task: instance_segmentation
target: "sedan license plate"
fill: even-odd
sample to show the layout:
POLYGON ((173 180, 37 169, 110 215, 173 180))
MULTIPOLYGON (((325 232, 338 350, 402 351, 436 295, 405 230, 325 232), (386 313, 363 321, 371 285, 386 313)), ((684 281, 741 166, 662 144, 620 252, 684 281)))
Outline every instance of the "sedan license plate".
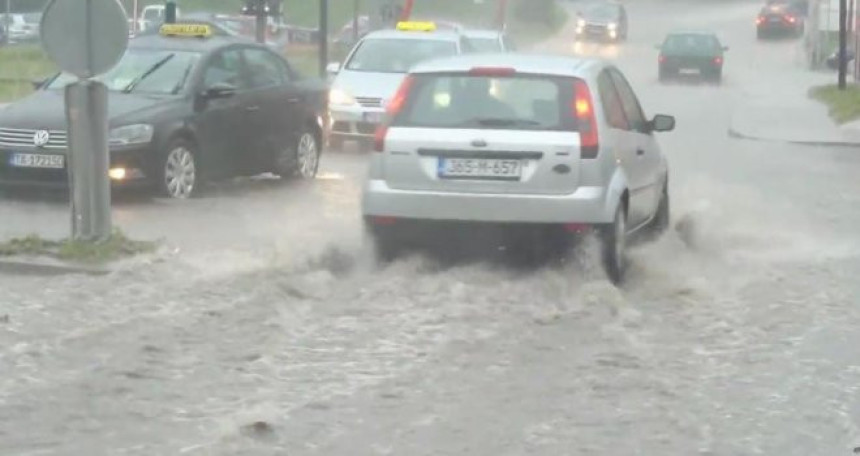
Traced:
POLYGON ((477 179, 500 180, 520 180, 522 169, 522 161, 515 159, 492 159, 470 158, 440 158, 438 166, 438 174, 440 178, 455 179, 477 179))
POLYGON ((382 122, 383 118, 383 112, 365 112, 362 116, 362 121, 367 123, 378 124, 382 122))
POLYGON ((18 153, 12 155, 10 159, 9 164, 14 167, 31 168, 64 169, 65 163, 64 156, 60 155, 30 154, 18 153))

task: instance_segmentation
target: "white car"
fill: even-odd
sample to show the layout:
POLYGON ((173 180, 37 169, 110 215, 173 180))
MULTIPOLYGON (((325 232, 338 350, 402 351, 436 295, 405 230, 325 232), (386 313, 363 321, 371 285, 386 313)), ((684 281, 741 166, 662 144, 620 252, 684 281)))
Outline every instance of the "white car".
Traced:
POLYGON ((673 130, 675 118, 661 114, 647 120, 631 86, 617 68, 601 60, 509 54, 464 55, 422 64, 413 69, 388 106, 387 121, 378 130, 363 192, 362 211, 369 232, 382 259, 392 259, 403 250, 420 245, 427 237, 446 238, 459 227, 480 225, 534 230, 542 241, 559 241, 552 249, 565 249, 576 234, 596 228, 601 238, 606 269, 612 281, 620 281, 624 273, 627 238, 634 233, 660 234, 669 224, 668 166, 653 133, 673 130))
POLYGON ((39 23, 41 15, 37 13, 27 13, 25 14, 14 14, 6 15, 0 14, 0 24, 5 27, 8 23, 7 33, 9 42, 21 42, 37 40, 39 37, 39 23))
POLYGON ((437 30, 434 23, 400 23, 397 30, 383 30, 370 33, 360 40, 348 55, 342 66, 336 63, 329 65, 328 71, 333 77, 330 94, 330 117, 332 128, 329 141, 332 148, 339 149, 345 140, 356 140, 369 144, 377 127, 382 120, 385 112, 384 106, 394 93, 412 66, 424 60, 458 55, 470 48, 464 37, 457 32, 437 30))

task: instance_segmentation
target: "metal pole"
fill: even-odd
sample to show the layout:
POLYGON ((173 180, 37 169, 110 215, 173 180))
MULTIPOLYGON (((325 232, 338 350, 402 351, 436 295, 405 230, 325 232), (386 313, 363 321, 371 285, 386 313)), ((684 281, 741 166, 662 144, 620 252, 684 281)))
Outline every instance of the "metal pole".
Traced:
POLYGON ((139 5, 138 0, 134 0, 133 3, 133 22, 132 26, 133 32, 136 35, 139 31, 138 27, 139 15, 139 9, 138 11, 139 5))
POLYGON ((847 0, 839 0, 839 54, 838 61, 839 65, 838 74, 838 85, 839 89, 845 89, 847 84, 846 78, 847 68, 847 0))
POLYGON ((266 0, 257 0, 255 8, 256 8, 256 19, 255 34, 256 42, 261 44, 265 44, 266 40, 266 36, 267 14, 265 11, 266 4, 266 0))
POLYGON ((71 189, 72 239, 90 241, 102 241, 109 238, 112 230, 111 213, 111 192, 108 174, 109 168, 107 99, 108 95, 107 87, 100 82, 89 80, 82 80, 67 86, 65 90, 66 114, 68 129, 68 170, 71 189))
POLYGON ((165 7, 165 12, 164 23, 171 24, 176 23, 176 4, 174 0, 166 0, 165 7))
POLYGON ((6 42, 10 42, 10 34, 9 29, 11 25, 11 0, 6 0, 5 5, 4 28, 5 34, 4 34, 6 42))
POLYGON ((328 0, 320 0, 320 4, 319 51, 319 73, 320 77, 326 77, 326 69, 328 62, 328 37, 329 35, 328 0))
POLYGON ((414 0, 406 0, 406 3, 405 8, 403 8, 402 12, 399 18, 400 21, 408 21, 411 16, 412 11, 414 4, 414 0))
POLYGON ((353 43, 357 43, 359 36, 359 29, 358 31, 359 26, 360 4, 360 0, 354 0, 354 5, 353 28, 353 43))

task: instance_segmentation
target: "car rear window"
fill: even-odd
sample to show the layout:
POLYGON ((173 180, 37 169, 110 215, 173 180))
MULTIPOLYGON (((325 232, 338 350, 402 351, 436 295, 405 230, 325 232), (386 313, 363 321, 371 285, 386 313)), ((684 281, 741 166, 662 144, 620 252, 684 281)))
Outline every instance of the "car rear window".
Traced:
POLYGON ((415 82, 402 111, 393 121, 394 126, 437 128, 526 130, 575 130, 575 121, 571 113, 573 90, 572 80, 567 78, 522 75, 511 77, 497 77, 460 74, 431 74, 415 76, 415 82))
POLYGON ((686 52, 718 49, 720 46, 719 42, 715 36, 702 34, 680 34, 668 36, 664 44, 664 49, 670 51, 686 52))

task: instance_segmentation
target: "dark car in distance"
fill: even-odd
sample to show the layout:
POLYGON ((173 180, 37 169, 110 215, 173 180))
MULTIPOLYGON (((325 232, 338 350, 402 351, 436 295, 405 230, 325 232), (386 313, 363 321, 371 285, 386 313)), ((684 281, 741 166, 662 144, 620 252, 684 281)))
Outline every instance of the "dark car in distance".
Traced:
MULTIPOLYGON (((109 122, 110 178, 115 186, 140 184, 154 188, 165 197, 186 198, 196 194, 205 180, 271 172, 284 177, 312 178, 316 174, 326 129, 327 91, 323 81, 302 79, 284 58, 264 46, 216 34, 214 28, 199 24, 169 24, 161 27, 161 34, 134 38, 118 65, 97 79, 109 88, 109 122)), ((43 186, 63 187, 69 185, 66 167, 67 138, 63 88, 76 78, 62 72, 45 81, 35 93, 0 110, 0 185, 43 186)))
POLYGON ((628 17, 625 7, 619 3, 613 2, 598 2, 589 4, 578 13, 575 32, 577 41, 605 41, 616 42, 626 40, 628 35, 628 17))
POLYGON ((691 74, 710 81, 720 82, 722 78, 724 62, 724 52, 728 50, 728 46, 723 46, 713 32, 703 31, 692 31, 688 32, 675 32, 668 35, 662 44, 656 46, 660 51, 658 58, 658 74, 660 81, 665 81, 671 78, 691 74))
POLYGON ((761 39, 772 36, 793 36, 798 37, 803 35, 805 26, 804 18, 799 13, 796 9, 786 4, 774 4, 763 7, 756 19, 757 38, 761 39))

